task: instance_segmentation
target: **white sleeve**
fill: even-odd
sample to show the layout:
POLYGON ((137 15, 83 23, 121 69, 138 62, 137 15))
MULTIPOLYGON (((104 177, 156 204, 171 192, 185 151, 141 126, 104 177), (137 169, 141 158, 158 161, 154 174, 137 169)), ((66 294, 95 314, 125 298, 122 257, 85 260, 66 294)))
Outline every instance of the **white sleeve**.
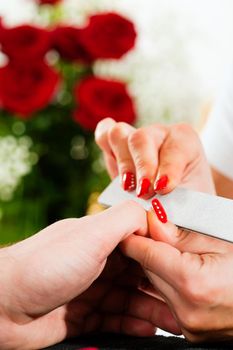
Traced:
POLYGON ((226 86, 222 94, 216 104, 207 122, 201 135, 202 142, 209 162, 214 168, 224 175, 233 180, 233 75, 232 73, 230 79, 228 79, 226 86))

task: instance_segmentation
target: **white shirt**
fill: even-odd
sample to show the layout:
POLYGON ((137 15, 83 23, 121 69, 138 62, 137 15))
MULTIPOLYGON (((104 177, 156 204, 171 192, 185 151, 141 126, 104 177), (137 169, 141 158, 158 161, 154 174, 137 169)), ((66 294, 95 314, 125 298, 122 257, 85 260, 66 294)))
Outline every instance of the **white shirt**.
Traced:
POLYGON ((226 87, 220 96, 212 112, 202 133, 201 137, 202 141, 209 163, 217 170, 224 175, 233 180, 233 71, 231 75, 227 80, 226 87))

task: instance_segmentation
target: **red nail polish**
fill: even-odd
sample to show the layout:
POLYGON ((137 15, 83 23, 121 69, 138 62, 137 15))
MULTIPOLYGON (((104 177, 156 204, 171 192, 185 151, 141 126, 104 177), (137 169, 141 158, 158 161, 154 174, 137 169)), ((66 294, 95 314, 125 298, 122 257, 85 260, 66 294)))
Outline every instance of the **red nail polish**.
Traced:
POLYGON ((158 218, 162 223, 166 223, 167 221, 167 216, 165 211, 160 201, 156 198, 155 197, 152 201, 152 205, 155 212, 158 218))
POLYGON ((156 181, 154 189, 155 191, 159 191, 164 189, 165 188, 166 188, 168 181, 168 177, 169 176, 165 175, 161 177, 156 181))
POLYGON ((125 172, 122 177, 123 190, 124 189, 126 191, 131 191, 135 189, 136 187, 136 182, 135 175, 131 172, 125 172))
POLYGON ((151 184, 150 180, 146 178, 142 179, 141 179, 139 183, 139 187, 137 192, 137 196, 140 197, 144 195, 149 193, 149 191, 151 184))

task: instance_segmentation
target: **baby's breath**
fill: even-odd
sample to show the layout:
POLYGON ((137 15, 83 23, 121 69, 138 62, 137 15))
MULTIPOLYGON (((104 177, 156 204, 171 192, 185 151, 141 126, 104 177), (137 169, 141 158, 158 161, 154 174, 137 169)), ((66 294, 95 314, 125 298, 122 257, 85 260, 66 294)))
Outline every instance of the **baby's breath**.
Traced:
POLYGON ((12 199, 14 192, 19 184, 23 176, 24 176, 30 172, 35 158, 30 150, 32 143, 31 138, 24 136, 25 137, 16 138, 12 135, 8 135, 0 138, 0 200, 5 201, 12 199))

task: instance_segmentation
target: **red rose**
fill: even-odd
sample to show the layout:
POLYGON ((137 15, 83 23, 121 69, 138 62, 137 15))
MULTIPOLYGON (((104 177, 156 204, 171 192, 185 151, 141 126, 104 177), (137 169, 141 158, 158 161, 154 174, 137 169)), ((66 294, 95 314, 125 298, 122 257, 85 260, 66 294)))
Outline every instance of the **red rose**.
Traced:
POLYGON ((113 13, 106 13, 104 14, 100 14, 90 17, 90 21, 88 26, 84 29, 82 35, 83 43, 92 56, 96 58, 115 58, 117 59, 121 57, 127 52, 134 47, 136 38, 136 32, 133 23, 127 19, 117 14, 113 13))
POLYGON ((75 87, 75 97, 79 105, 74 114, 74 118, 84 129, 94 130, 98 122, 105 117, 111 117, 118 121, 123 121, 129 123, 133 123, 136 117, 133 102, 126 89, 126 85, 122 82, 112 81, 94 77, 88 77, 75 87))
POLYGON ((11 28, 6 28, 0 25, 0 42, 2 51, 11 59, 15 59, 17 62, 22 61, 31 61, 43 58, 46 53, 50 48, 50 34, 47 30, 29 25, 22 25, 11 28))
POLYGON ((21 65, 10 63, 2 68, 0 70, 0 103, 2 107, 11 112, 18 114, 24 118, 26 118, 33 113, 45 107, 53 96, 58 85, 59 79, 59 74, 42 61, 38 61, 30 65, 21 65))
POLYGON ((92 62, 92 58, 85 48, 81 41, 80 36, 81 38, 82 29, 70 26, 65 26, 61 27, 57 27, 54 31, 52 36, 53 48, 58 51, 58 52, 63 59, 70 61, 80 61, 84 63, 88 63, 92 62))
POLYGON ((49 4, 54 5, 62 1, 63 0, 38 0, 38 3, 41 5, 45 4, 49 4))

